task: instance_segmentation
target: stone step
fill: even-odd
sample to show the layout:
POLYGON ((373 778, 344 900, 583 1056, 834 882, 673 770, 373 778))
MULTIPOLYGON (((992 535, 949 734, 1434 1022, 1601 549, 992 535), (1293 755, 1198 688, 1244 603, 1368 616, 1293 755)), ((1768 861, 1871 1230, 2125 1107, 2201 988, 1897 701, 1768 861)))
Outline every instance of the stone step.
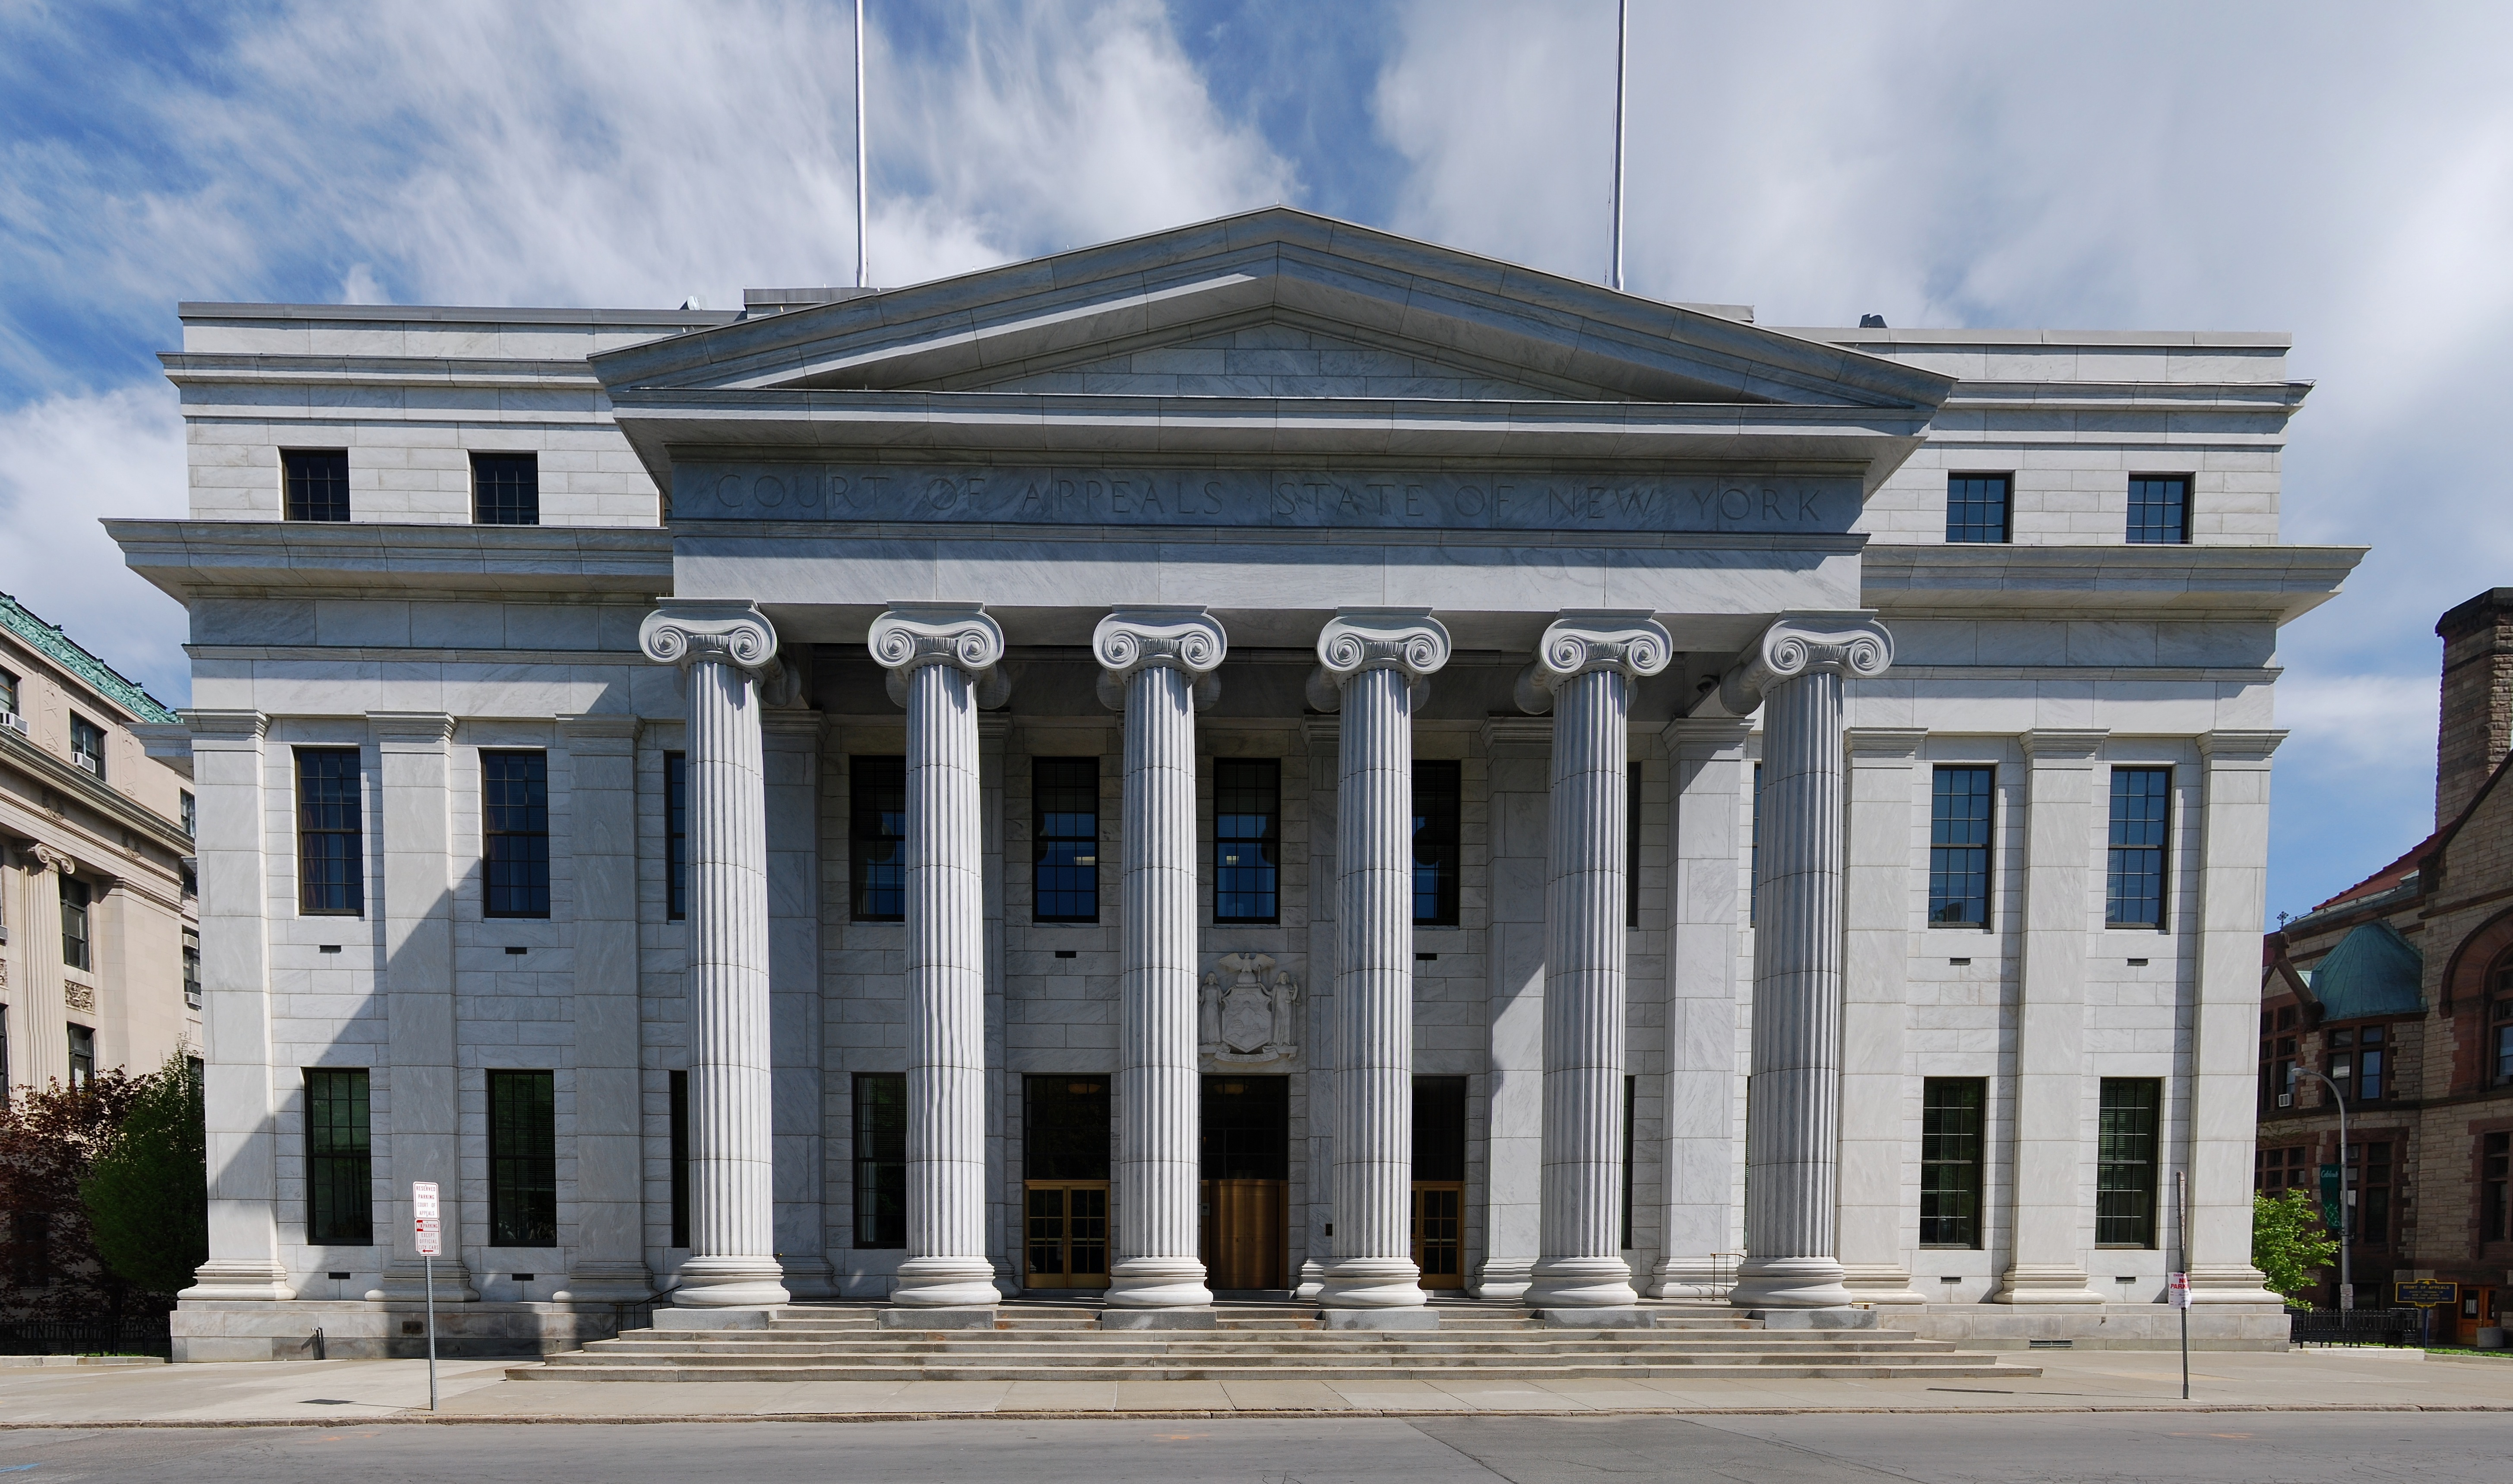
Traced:
POLYGON ((1341 1355, 1368 1354, 1499 1356, 1591 1353, 1603 1355, 1793 1353, 1815 1351, 1900 1353, 1934 1353, 1954 1349, 1954 1342, 1866 1331, 1797 1333, 1786 1337, 1742 1336, 1713 1340, 1572 1335, 1533 1337, 1506 1341, 1480 1341, 1434 1335, 1346 1338, 1334 1334, 1257 1339, 1214 1336, 1138 1339, 1120 1334, 1095 1333, 1049 1344, 1016 1332, 963 1334, 908 1332, 876 1340, 818 1336, 809 1341, 776 1340, 735 1332, 696 1338, 651 1336, 642 1332, 593 1343, 587 1349, 608 1354, 742 1353, 746 1354, 872 1353, 907 1356, 991 1354, 1072 1356, 1217 1354, 1341 1355))
MULTIPOLYGON (((2002 1364, 1995 1356, 1956 1354, 1923 1361, 1858 1359, 1836 1361, 1788 1357, 1762 1364, 1646 1365, 1617 1360, 1598 1364, 1522 1365, 1477 1373, 1477 1380, 1572 1381, 1629 1379, 1843 1379, 1847 1380, 2028 1378, 2040 1375, 2039 1368, 2002 1364)), ((508 1368, 507 1379, 521 1381, 718 1382, 910 1381, 1073 1381, 1074 1368, 1060 1365, 992 1365, 776 1364, 752 1366, 558 1364, 554 1362, 508 1368)), ((1087 1379, 1097 1381, 1456 1381, 1459 1368, 1447 1364, 1367 1367, 1329 1362, 1308 1364, 1151 1364, 1091 1370, 1087 1379)))

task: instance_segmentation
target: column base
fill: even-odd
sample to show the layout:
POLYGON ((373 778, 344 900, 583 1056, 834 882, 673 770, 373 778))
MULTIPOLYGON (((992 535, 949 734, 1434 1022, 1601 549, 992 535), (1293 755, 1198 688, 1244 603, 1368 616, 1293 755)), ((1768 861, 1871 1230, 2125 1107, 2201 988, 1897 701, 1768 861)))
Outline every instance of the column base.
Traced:
MULTIPOLYGON (((380 1276, 379 1287, 365 1296, 369 1301, 424 1300, 428 1294, 429 1273, 420 1261, 398 1259, 380 1276)), ((480 1299, 465 1265, 458 1260, 438 1259, 433 1265, 433 1290, 436 1303, 476 1303, 480 1299)))
POLYGON ((1351 1258, 1337 1260, 1328 1269, 1318 1300, 1331 1319, 1337 1310, 1390 1310, 1421 1307, 1428 1300, 1419 1285, 1419 1270, 1409 1258, 1351 1258))
POLYGON ((1409 1307, 1349 1308, 1326 1307, 1320 1311, 1324 1328, 1331 1331, 1415 1331, 1437 1330, 1440 1326, 1440 1315, 1429 1307, 1409 1307))
POLYGON ((1661 1261, 1645 1285, 1647 1297, 1664 1300, 1717 1300, 1725 1297, 1728 1285, 1726 1271, 1705 1259, 1670 1259, 1661 1261))
POLYGON ((2001 1291, 1994 1296, 1994 1302, 2018 1304, 2100 1304, 2109 1302, 2104 1296, 2093 1291, 2088 1273, 2072 1264, 2017 1264, 2008 1269, 2001 1291))
POLYGON ((779 1257, 778 1263, 782 1283, 790 1297, 797 1301, 819 1301, 837 1298, 837 1291, 832 1263, 823 1256, 779 1257))
POLYGON ((553 1302, 609 1303, 631 1303, 645 1300, 655 1293, 655 1285, 642 1263, 618 1262, 584 1262, 571 1268, 567 1275, 564 1289, 551 1295, 553 1302))
POLYGON ((683 1263, 677 1272, 678 1284, 669 1295, 672 1305, 688 1307, 763 1307, 786 1304, 791 1298, 781 1281, 779 1265, 773 1257, 694 1256, 683 1263))
POLYGON ((1737 1279, 1726 1297, 1733 1307, 1788 1309, 1846 1308, 1852 1304, 1852 1296, 1844 1281, 1844 1269, 1836 1260, 1826 1257, 1804 1257, 1758 1259, 1748 1257, 1740 1265, 1737 1279))
POLYGON ((1912 1290, 1910 1273, 1894 1264, 1845 1264, 1845 1285, 1857 1303, 1888 1305, 1926 1304, 1928 1298, 1912 1290))
POLYGON ((1539 1260, 1523 1299, 1532 1307, 1541 1310, 1576 1308, 1630 1308, 1640 1298, 1632 1285, 1629 1264, 1619 1257, 1568 1257, 1539 1260))
POLYGON ((1131 1258, 1118 1260, 1110 1268, 1110 1284, 1104 1299, 1109 1309, 1159 1309, 1208 1307, 1215 1302, 1206 1282, 1205 1264, 1192 1259, 1167 1258, 1131 1258))
POLYGON ((1318 1298, 1324 1287, 1326 1269, 1324 1264, 1312 1258, 1301 1263, 1296 1282, 1294 1298, 1300 1301, 1314 1301, 1318 1298))
POLYGON ((2289 1301, 2266 1288, 2264 1275, 2247 1263, 2233 1264, 2194 1265, 2189 1272, 2190 1289, 2189 1302, 2193 1304, 2277 1304, 2283 1307, 2289 1301))
POLYGON ((1000 1298, 991 1264, 981 1257, 931 1257, 910 1258, 900 1264, 889 1302, 896 1305, 920 1308, 992 1307, 1000 1298))
POLYGON ((289 1302, 297 1297, 288 1283, 286 1270, 275 1263, 213 1260, 195 1268, 193 1285, 176 1295, 181 1301, 289 1302))
POLYGON ((1535 1263, 1533 1259, 1492 1259, 1482 1265, 1473 1289, 1474 1296, 1480 1300, 1498 1302, 1515 1302, 1524 1298, 1531 1285, 1535 1263))

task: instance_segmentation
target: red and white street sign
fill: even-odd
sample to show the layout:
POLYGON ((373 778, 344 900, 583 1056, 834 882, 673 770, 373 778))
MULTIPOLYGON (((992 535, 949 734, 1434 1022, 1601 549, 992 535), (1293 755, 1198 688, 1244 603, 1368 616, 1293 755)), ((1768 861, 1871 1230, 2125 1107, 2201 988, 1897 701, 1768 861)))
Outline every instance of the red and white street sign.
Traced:
POLYGON ((418 1254, 426 1257, 442 1255, 438 1184, 431 1182, 413 1182, 412 1195, 418 1254))
POLYGON ((2190 1293, 2187 1272, 2173 1272, 2169 1279, 2169 1302, 2172 1306, 2185 1308, 2190 1304, 2190 1293))

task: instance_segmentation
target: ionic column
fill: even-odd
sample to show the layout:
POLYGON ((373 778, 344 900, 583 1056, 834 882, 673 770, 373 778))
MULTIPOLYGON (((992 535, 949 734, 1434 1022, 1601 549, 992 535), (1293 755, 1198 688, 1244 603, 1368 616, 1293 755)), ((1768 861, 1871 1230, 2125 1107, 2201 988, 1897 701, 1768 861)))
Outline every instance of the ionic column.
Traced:
POLYGON ((1412 721, 1427 677, 1444 665, 1452 650, 1448 632, 1424 609, 1342 614, 1327 623, 1316 646, 1322 668, 1310 679, 1309 698, 1321 710, 1339 710, 1337 940, 1336 985, 1338 1058, 1333 1260, 1319 1295, 1333 1327, 1428 1327, 1437 1321, 1426 1309, 1411 1244, 1413 980, 1412 721))
MULTIPOLYGON (((2185 1258, 2193 1304, 2280 1303, 2251 1261, 2251 1174, 2256 1120, 2257 926, 2264 916, 2271 758, 2286 732, 2226 730, 2203 734, 2198 741, 2204 761, 2197 932, 2198 976, 2192 1054, 2189 1168, 2189 1250, 2185 1258)), ((2158 1183, 2162 1230, 2172 1232, 2174 1219, 2169 1179, 2158 1183)), ((2283 1315, 2268 1309, 2264 1321, 2273 1326, 2283 1315)))
POLYGON ((651 613, 640 628, 641 648, 652 661, 681 665, 687 699, 688 856, 686 993, 690 1025, 691 1248, 672 1297, 676 1305, 757 1306, 787 1302, 776 1254, 769 918, 763 745, 758 680, 777 655, 777 635, 748 602, 676 602, 651 613))
POLYGON ((1673 656, 1671 636, 1645 613, 1573 613, 1549 624, 1518 688, 1521 709, 1553 712, 1543 1014, 1542 1249, 1526 1300, 1535 1308, 1626 1308, 1638 1302, 1620 1243, 1623 1092, 1625 1050, 1629 687, 1638 679, 1664 671, 1673 656))
POLYGON ((906 1258, 898 1268, 892 1304, 918 1308, 992 1306, 999 1298, 985 1241, 986 1155, 984 1023, 985 947, 978 707, 999 702, 1007 685, 995 669, 1006 650, 999 624, 976 606, 901 604, 875 619, 867 637, 871 654, 889 672, 889 691, 907 709, 906 974, 909 1024, 906 1258))
POLYGON ((1212 674, 1225 657, 1225 633, 1201 608, 1121 608, 1099 622, 1093 638, 1102 702, 1125 712, 1121 899, 1118 1232, 1106 1302, 1114 1309, 1192 1309, 1212 1304, 1199 1249, 1199 1119, 1195 707, 1209 702, 1218 687, 1212 674))
POLYGON ((1721 682, 1721 703, 1735 716, 1763 707, 1763 822, 1748 1103, 1746 1253, 1730 1302, 1741 1307, 1829 1307, 1852 1302, 1837 1254, 1836 1222, 1842 950, 1844 699, 1848 680, 1880 676, 1892 662, 1892 638, 1880 623, 1854 616, 1813 616, 1777 621, 1721 682))

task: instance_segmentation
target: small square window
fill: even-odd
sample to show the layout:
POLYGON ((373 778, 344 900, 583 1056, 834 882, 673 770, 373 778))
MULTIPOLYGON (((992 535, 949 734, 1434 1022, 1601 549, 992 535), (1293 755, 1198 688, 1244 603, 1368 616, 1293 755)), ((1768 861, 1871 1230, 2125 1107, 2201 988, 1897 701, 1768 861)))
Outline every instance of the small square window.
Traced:
POLYGON ((538 456, 532 453, 512 454, 475 453, 471 455, 475 500, 475 524, 538 525, 538 456))
POLYGON ((2189 479, 2185 476, 2139 476, 2130 479, 2126 541, 2131 543, 2186 543, 2189 538, 2188 527, 2189 479))
POLYGON ((285 520, 322 522, 347 522, 350 518, 347 456, 345 450, 282 450, 281 454, 285 520))
POLYGON ((1945 539, 1948 543, 2005 543, 2011 540, 2012 475, 2005 474, 1953 473, 1948 475, 1945 539))

